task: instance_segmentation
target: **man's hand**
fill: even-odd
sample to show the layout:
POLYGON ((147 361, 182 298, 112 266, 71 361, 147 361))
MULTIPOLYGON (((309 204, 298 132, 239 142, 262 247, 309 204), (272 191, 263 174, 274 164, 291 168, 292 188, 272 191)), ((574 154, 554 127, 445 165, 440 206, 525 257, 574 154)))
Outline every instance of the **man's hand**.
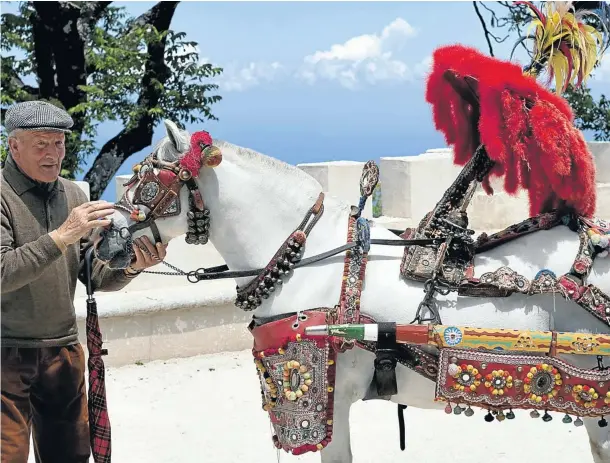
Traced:
POLYGON ((155 265, 164 260, 166 256, 166 251, 167 245, 160 243, 153 245, 147 236, 143 236, 143 237, 135 239, 133 248, 137 259, 129 266, 134 270, 138 272, 155 265), (147 251, 142 251, 141 248, 143 248, 147 251))
POLYGON ((114 208, 111 203, 104 201, 94 201, 85 203, 73 209, 67 219, 56 231, 57 235, 62 242, 68 246, 77 242, 94 228, 107 226, 111 223, 110 219, 104 218, 114 214, 114 208))

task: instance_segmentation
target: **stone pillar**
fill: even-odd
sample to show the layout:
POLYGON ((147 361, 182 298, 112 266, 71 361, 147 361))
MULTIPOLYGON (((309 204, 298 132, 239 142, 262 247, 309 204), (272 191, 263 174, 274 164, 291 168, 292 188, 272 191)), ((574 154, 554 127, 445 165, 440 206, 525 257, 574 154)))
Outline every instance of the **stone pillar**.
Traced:
POLYGON ((74 181, 75 185, 76 183, 86 195, 87 196, 87 200, 90 200, 90 186, 87 182, 81 181, 74 181))
MULTIPOLYGON (((324 192, 330 194, 348 202, 353 205, 357 205, 360 197, 360 180, 363 168, 365 163, 354 161, 332 161, 334 162, 313 163, 297 164, 298 167, 316 179, 321 185, 324 192)), ((372 210, 372 197, 369 198, 362 214, 365 217, 370 219, 373 217, 372 210)))
POLYGON ((115 180, 116 202, 118 202, 121 198, 125 190, 124 184, 133 176, 131 175, 119 175, 115 177, 115 180))

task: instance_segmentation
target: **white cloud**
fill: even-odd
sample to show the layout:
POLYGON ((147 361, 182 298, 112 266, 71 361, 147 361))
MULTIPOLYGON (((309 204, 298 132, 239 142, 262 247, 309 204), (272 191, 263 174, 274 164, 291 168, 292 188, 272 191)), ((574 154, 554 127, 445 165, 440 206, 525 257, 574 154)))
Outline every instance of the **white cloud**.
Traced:
POLYGON ((247 66, 240 67, 235 64, 231 64, 227 66, 223 66, 223 72, 220 76, 216 78, 216 82, 223 91, 243 91, 249 88, 259 85, 264 82, 271 82, 283 76, 286 72, 285 67, 278 62, 264 63, 266 62, 250 62, 247 66))
POLYGON ((335 80, 345 87, 351 89, 357 88, 362 81, 373 84, 379 81, 396 80, 412 80, 415 75, 414 71, 403 61, 395 57, 409 39, 416 35, 415 29, 402 18, 398 18, 383 29, 380 34, 366 34, 351 38, 342 44, 334 44, 328 50, 316 52, 304 58, 302 67, 297 73, 297 77, 311 84, 320 79, 335 80))
MULTIPOLYGON (((262 84, 276 82, 286 77, 291 76, 311 85, 320 80, 336 81, 345 88, 356 89, 364 83, 373 84, 383 81, 411 81, 426 74, 432 58, 428 57, 419 63, 411 66, 397 56, 409 39, 417 35, 415 29, 402 18, 397 18, 389 24, 378 34, 366 34, 354 37, 341 44, 334 44, 327 50, 315 52, 302 58, 300 66, 295 67, 287 66, 278 62, 251 62, 246 65, 235 63, 226 65, 218 63, 223 69, 223 73, 214 80, 225 91, 243 91, 262 84)), ((201 58, 200 62, 208 62, 208 58, 201 58)))
POLYGON ((429 73, 431 70, 433 60, 431 55, 423 59, 422 61, 415 65, 414 69, 416 77, 427 77, 429 73))

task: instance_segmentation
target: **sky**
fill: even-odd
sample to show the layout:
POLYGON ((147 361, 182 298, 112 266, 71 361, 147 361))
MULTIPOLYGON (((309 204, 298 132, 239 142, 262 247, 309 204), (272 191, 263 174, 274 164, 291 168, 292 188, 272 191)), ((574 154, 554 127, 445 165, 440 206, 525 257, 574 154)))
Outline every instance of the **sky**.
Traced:
MULTIPOLYGON (((211 109, 220 120, 185 126, 190 131, 205 129, 214 137, 253 149, 292 164, 338 160, 364 161, 385 156, 409 156, 445 146, 442 135, 434 129, 430 109, 424 98, 425 78, 431 55, 435 48, 454 43, 474 46, 487 53, 487 47, 481 26, 470 1, 444 2, 182 2, 178 5, 171 28, 187 34, 187 39, 197 42, 201 59, 224 68, 223 75, 209 80, 220 85, 219 93, 224 98, 211 109)), ((610 57, 589 84, 594 95, 610 87, 610 57)), ((101 146, 122 128, 115 122, 100 126, 97 143, 101 146)), ((155 2, 115 2, 136 16, 151 8, 155 2)), ((129 174, 132 165, 149 153, 148 148, 130 158, 118 173, 129 174)), ((496 56, 508 59, 514 41, 494 46, 496 56)), ((104 199, 114 200, 114 184, 105 191, 104 199)), ((155 131, 153 144, 165 134, 161 124, 155 131)))

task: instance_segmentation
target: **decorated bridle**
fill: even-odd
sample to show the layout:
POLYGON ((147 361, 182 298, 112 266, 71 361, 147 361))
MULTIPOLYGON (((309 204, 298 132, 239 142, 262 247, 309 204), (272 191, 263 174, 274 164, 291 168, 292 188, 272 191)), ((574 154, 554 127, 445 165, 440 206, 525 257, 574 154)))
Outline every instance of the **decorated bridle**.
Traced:
POLYGON ((213 140, 207 131, 199 131, 192 134, 189 151, 178 161, 169 162, 158 159, 154 152, 133 167, 134 175, 123 185, 127 188, 119 201, 115 204, 115 208, 127 211, 134 223, 119 232, 123 238, 130 239, 134 232, 150 227, 156 243, 163 241, 156 223, 157 219, 175 216, 181 214, 180 191, 185 185, 189 191, 189 210, 187 214, 187 223, 188 227, 185 240, 189 244, 207 244, 209 237, 209 209, 205 207, 204 201, 195 179, 203 166, 216 167, 222 162, 222 154, 220 149, 213 145, 213 140), (129 194, 133 189, 133 198, 129 200, 129 194), (139 205, 148 208, 147 214, 139 205))

